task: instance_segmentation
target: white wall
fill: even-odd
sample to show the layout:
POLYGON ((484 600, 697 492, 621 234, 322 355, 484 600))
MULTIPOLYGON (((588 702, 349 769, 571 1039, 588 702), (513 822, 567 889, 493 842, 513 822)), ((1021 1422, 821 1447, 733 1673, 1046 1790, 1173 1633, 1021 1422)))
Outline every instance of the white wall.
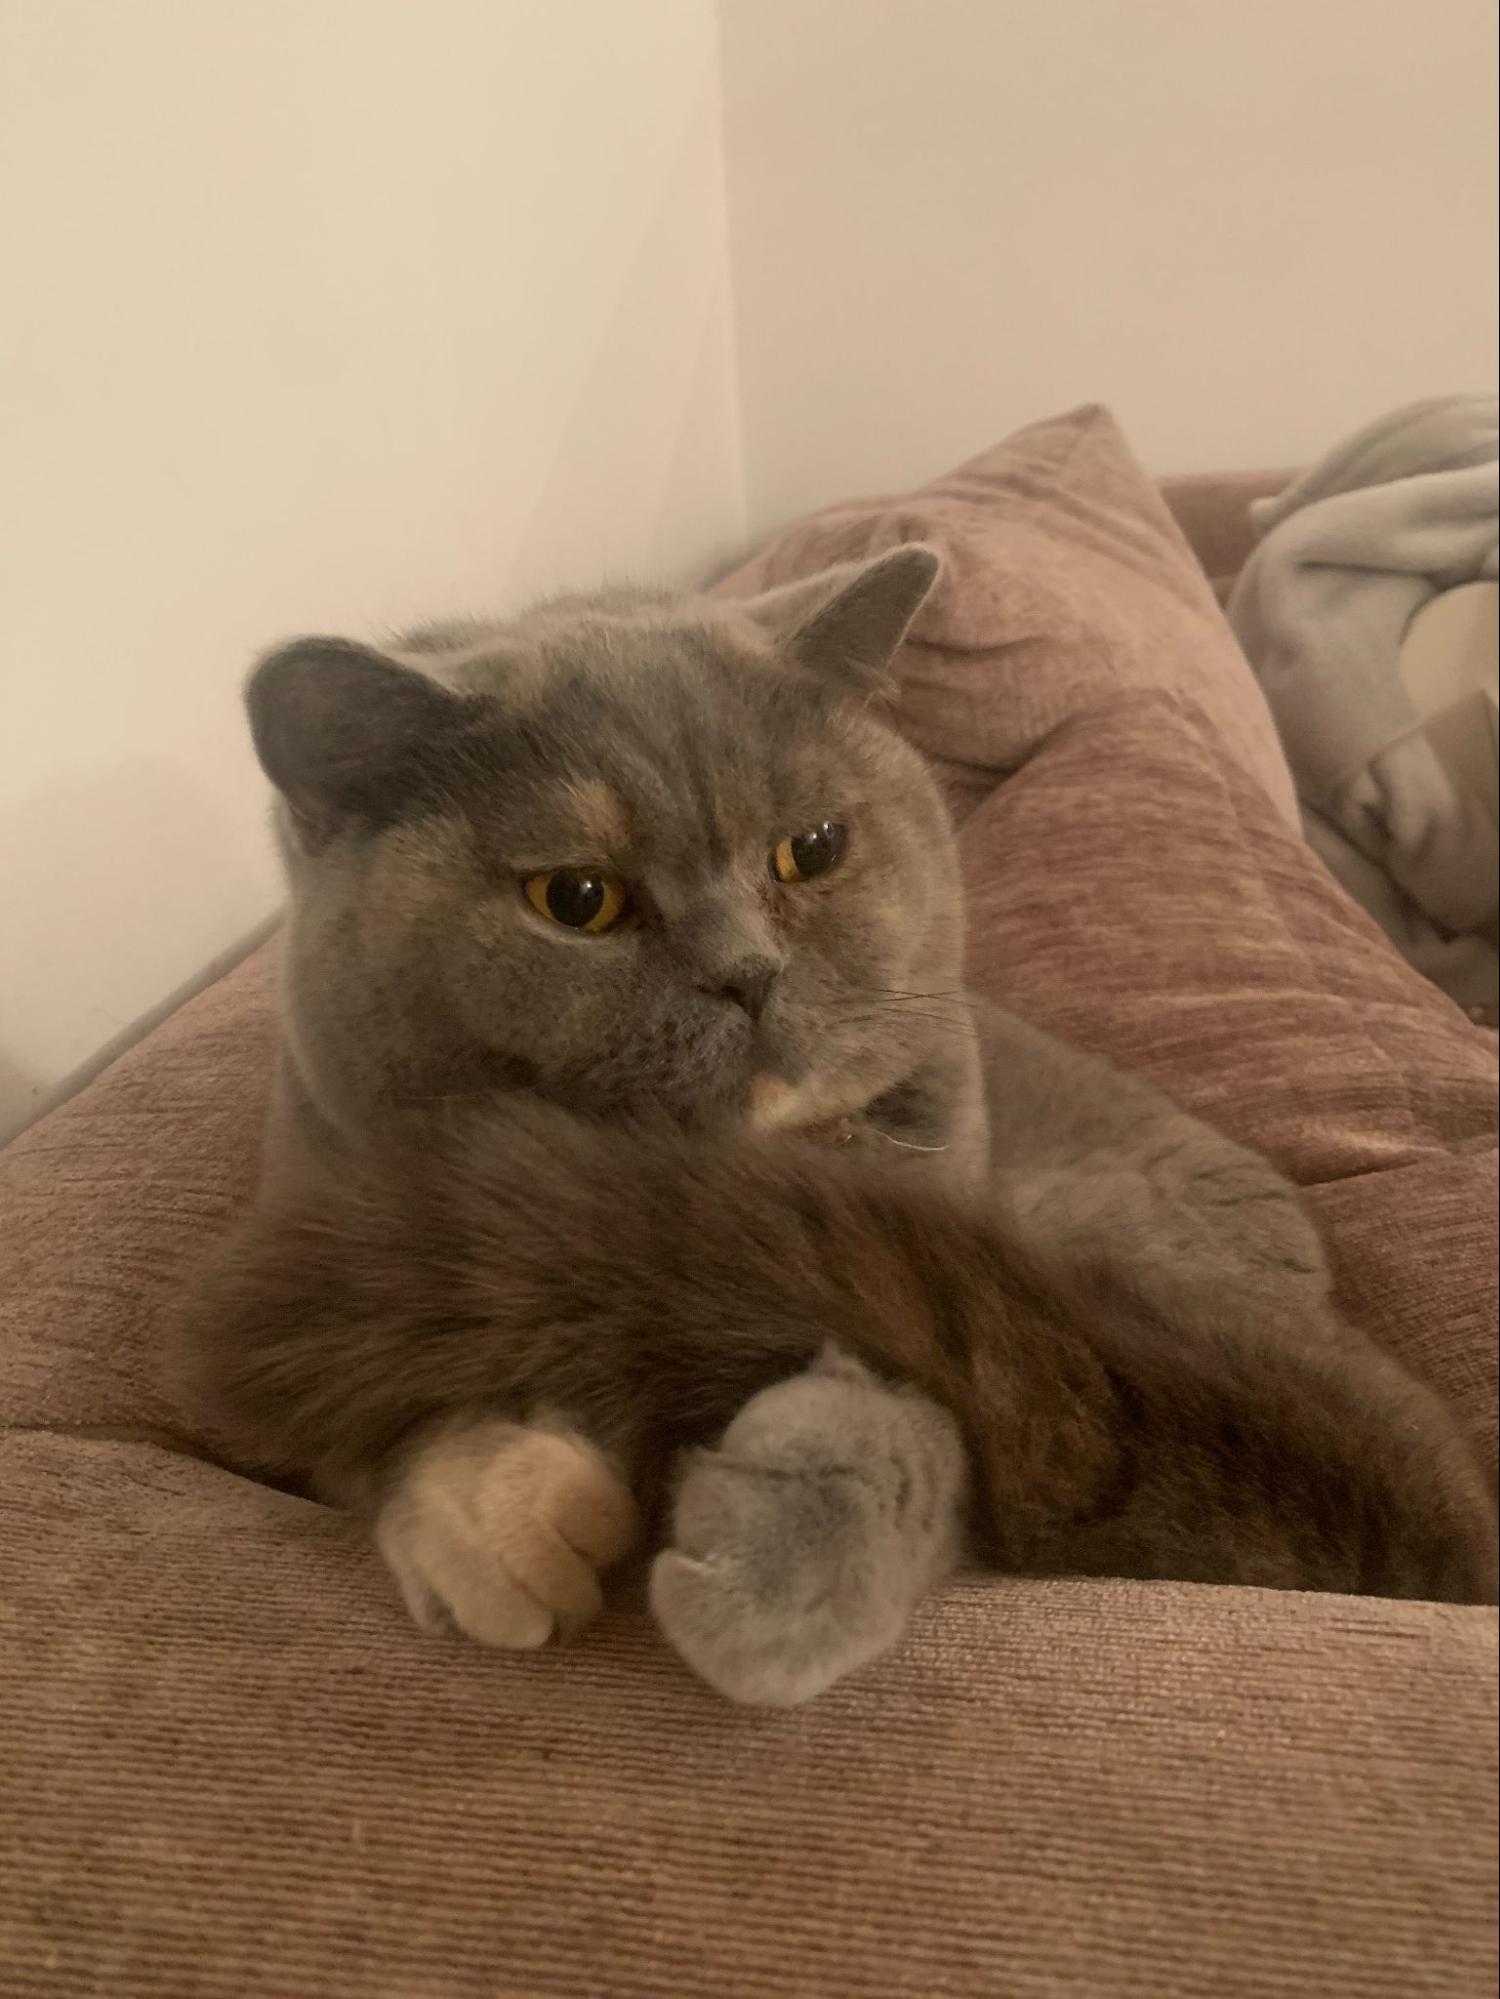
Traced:
POLYGON ((0 1134, 25 1120, 62 1080, 253 928, 276 900, 259 779, 246 749, 237 689, 251 653, 274 637, 310 627, 371 633, 385 621, 501 603, 516 593, 609 570, 689 575, 739 543, 743 519, 729 340, 714 17, 698 0, 0 0, 0 491, 0 1134))
POLYGON ((934 473, 1028 419, 1090 398, 1109 401, 1154 470, 1289 463, 1405 398, 1490 382, 1496 346, 1495 0, 723 0, 729 180, 750 510, 756 528, 839 492, 895 487, 934 473))
POLYGON ((1495 340, 1494 0, 721 0, 739 393, 732 360, 714 0, 0 0, 0 1049, 0 1135, 241 938, 274 906, 276 886, 236 694, 251 653, 293 629, 364 631, 614 569, 687 577, 721 558, 757 529, 811 502, 925 476, 1026 419, 1088 397, 1110 400, 1155 468, 1291 461, 1401 398, 1489 379, 1495 340))

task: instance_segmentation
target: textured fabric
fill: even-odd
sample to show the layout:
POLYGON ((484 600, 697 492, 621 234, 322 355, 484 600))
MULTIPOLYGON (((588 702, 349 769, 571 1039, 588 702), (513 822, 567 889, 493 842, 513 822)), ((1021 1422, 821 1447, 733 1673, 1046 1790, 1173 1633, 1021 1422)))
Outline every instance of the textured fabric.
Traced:
POLYGON ((1492 1988, 1494 1624, 1476 1613, 1195 1588, 1037 1584, 958 1588, 928 1610, 903 1651, 805 1710, 769 1716, 730 1711, 687 1676, 640 1615, 618 1611, 574 1651, 504 1658, 407 1628, 359 1537, 327 1512, 134 1447, 29 1438, 2 1447, 11 1518, 0 1556, 9 1623, 0 1651, 0 1711, 11 1720, 0 1775, 0 1985, 11 1999, 89 1993, 116 1999, 584 1999, 912 1995, 912 1999, 1365 1999, 1473 1999, 1492 1988))
MULTIPOLYGON (((1500 407, 1493 396, 1461 395, 1409 405, 1363 428, 1273 499, 1259 500, 1252 512, 1261 536, 1236 585, 1227 612, 1272 706, 1306 816, 1308 836, 1348 891, 1366 907, 1414 964, 1462 1005, 1494 1007, 1500 994, 1496 952, 1497 858, 1493 803, 1461 781, 1431 736, 1401 674, 1400 651, 1414 616, 1441 591, 1496 574, 1500 507, 1500 407)), ((1485 727, 1476 687, 1471 727, 1485 727)))
MULTIPOLYGON (((269 1065, 274 949, 199 997, 79 1097, 0 1156, 0 1703, 0 1991, 26 1998, 542 1999, 542 1995, 980 1995, 996 1999, 1467 1999, 1494 1986, 1495 1617, 1486 1611, 1134 1584, 979 1584, 946 1593, 898 1654, 803 1711, 768 1717, 728 1709, 686 1675, 637 1610, 619 1609, 572 1651, 504 1658, 414 1632, 360 1535, 339 1517, 153 1443, 79 1434, 123 1423, 182 1429, 155 1350, 164 1299, 250 1186, 269 1065)), ((988 991, 1144 1073, 1279 1157, 1312 1189, 1356 1312, 1481 1420, 1493 1379, 1494 1302, 1479 1184, 1493 1169, 1493 1047, 1393 954, 1286 827, 1281 772, 1256 690, 1190 571, 1157 501, 1102 418, 1085 414, 1021 442, 1014 457, 1069 553, 1027 528, 1034 631, 995 650, 925 637, 904 663, 912 724, 969 790, 963 841, 975 906, 974 976, 988 991), (1142 617, 1171 647, 1147 655, 1115 615, 1146 550, 1168 605, 1142 617)), ((1002 451, 986 455, 1002 567, 1019 530, 1002 451)), ((969 563, 984 568, 980 491, 965 518, 969 563)))
POLYGON ((1102 699, 1163 689, 1199 703, 1224 753, 1261 784, 1291 825, 1296 822, 1293 790, 1271 718, 1203 575, 1160 494, 1135 463, 1107 411, 1091 407, 1028 428, 912 495, 837 505, 793 526, 718 586, 725 594, 743 594, 919 538, 942 550, 945 571, 917 621, 900 663, 902 723, 942 774, 960 817, 1038 748, 1061 722, 1102 699))
POLYGON ((129 1422, 175 1427, 179 1415, 158 1363, 155 1332, 164 1303, 254 1186, 274 1042, 275 943, 178 1011, 85 1091, 0 1151, 0 1408, 6 1421, 70 1427, 129 1422))

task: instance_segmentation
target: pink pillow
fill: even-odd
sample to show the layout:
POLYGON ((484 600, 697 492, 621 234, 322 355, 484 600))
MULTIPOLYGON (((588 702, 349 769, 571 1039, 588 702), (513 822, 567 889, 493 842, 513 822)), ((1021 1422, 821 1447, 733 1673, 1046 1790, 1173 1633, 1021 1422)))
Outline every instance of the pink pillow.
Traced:
POLYGON ((1292 784, 1268 709, 1202 571, 1159 491, 1136 464, 1108 412, 1088 407, 1029 427, 911 495, 840 503, 790 526, 717 587, 727 595, 743 595, 918 538, 943 550, 946 568, 900 660, 902 726, 943 775, 960 817, 1038 748, 1060 722, 1102 699, 1166 688, 1198 703, 1227 754, 1263 787, 1289 825, 1297 823, 1292 784))

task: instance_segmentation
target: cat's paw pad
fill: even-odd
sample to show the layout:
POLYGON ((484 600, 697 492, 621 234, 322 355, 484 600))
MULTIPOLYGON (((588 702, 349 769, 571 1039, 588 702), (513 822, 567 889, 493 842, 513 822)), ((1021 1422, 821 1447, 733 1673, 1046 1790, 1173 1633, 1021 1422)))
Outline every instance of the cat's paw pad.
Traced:
POLYGON ((418 1452, 377 1520, 375 1539, 416 1622, 429 1630, 453 1625, 481 1644, 514 1649, 534 1648, 582 1629, 601 1608, 600 1572, 622 1558, 638 1538, 641 1523, 631 1491, 599 1452, 580 1435, 495 1421, 444 1434, 418 1452))
POLYGON ((670 1545, 656 1558, 651 1575, 651 1606, 665 1635, 692 1669, 725 1697, 749 1705, 788 1706, 806 1701, 896 1644, 918 1599, 955 1562, 965 1476, 964 1455, 952 1419, 921 1396, 884 1387, 855 1363, 829 1355, 817 1368, 755 1396, 730 1427, 718 1449, 694 1453, 678 1491, 670 1545))

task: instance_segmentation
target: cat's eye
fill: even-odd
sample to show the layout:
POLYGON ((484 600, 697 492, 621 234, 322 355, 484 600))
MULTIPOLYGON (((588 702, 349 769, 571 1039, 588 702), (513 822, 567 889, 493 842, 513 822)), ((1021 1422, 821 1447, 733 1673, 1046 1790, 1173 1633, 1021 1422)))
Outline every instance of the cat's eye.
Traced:
POLYGON ((834 822, 823 822, 800 834, 784 838, 775 846, 770 857, 770 871, 776 880, 786 885, 807 882, 832 870, 843 857, 847 843, 846 828, 834 822))
POLYGON ((538 914, 568 929, 598 935, 612 928, 626 912, 629 900, 624 885, 617 877, 601 869, 564 867, 536 873, 525 879, 521 886, 527 902, 538 914))

